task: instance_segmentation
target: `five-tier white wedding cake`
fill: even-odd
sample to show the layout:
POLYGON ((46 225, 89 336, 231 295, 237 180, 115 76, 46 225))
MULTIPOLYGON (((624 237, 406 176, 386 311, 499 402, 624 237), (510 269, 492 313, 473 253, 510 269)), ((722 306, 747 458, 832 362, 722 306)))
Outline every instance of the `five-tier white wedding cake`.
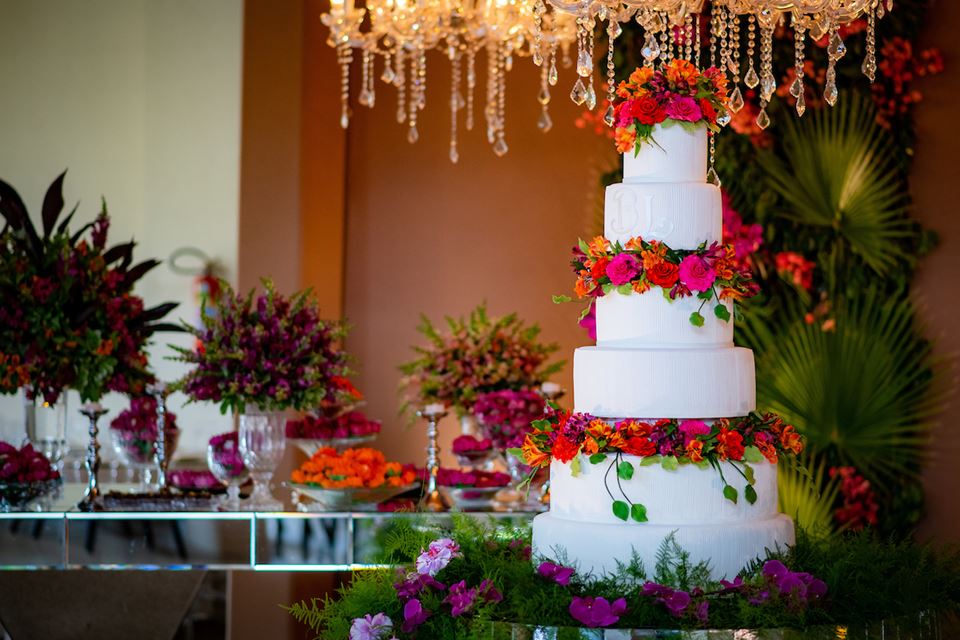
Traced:
MULTIPOLYGON (((616 479, 619 491, 645 506, 645 521, 626 520, 611 511, 610 470, 606 464, 590 464, 584 452, 568 463, 553 459, 550 466, 551 510, 533 520, 533 545, 536 556, 563 559, 594 575, 609 573, 636 554, 650 573, 661 541, 670 536, 697 561, 709 561, 714 578, 731 577, 763 551, 794 543, 794 527, 790 518, 778 513, 776 464, 765 459, 750 465, 756 501, 726 499, 723 491, 734 469, 723 480, 723 466, 644 464, 640 456, 622 455, 634 471, 616 479)), ((734 346, 732 301, 718 300, 731 314, 727 321, 710 312, 700 327, 689 320, 704 303, 696 294, 673 299, 654 291, 635 293, 616 292, 596 299, 597 345, 576 349, 574 364, 574 410, 611 422, 633 417, 650 423, 662 418, 693 419, 709 425, 718 419, 746 416, 755 409, 755 375, 752 351, 734 346)), ((694 128, 668 122, 653 129, 654 144, 644 144, 638 154, 624 154, 624 182, 607 187, 605 210, 605 238, 623 244, 635 237, 658 241, 674 250, 693 250, 722 240, 722 210, 720 189, 707 182, 707 133, 704 126, 694 128)))

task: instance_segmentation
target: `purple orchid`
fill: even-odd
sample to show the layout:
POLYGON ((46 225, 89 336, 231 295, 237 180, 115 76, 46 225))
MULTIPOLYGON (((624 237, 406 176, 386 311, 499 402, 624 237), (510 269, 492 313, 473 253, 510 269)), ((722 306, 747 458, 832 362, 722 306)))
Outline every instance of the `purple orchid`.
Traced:
POLYGON ((425 589, 430 588, 440 591, 444 591, 447 586, 427 574, 414 574, 394 584, 399 599, 406 600, 419 596, 425 589))
POLYGON ((582 597, 574 596, 569 606, 570 616, 588 628, 607 627, 616 623, 627 610, 626 599, 620 598, 611 603, 603 597, 582 597))
POLYGON ((470 610, 476 600, 478 593, 477 588, 467 588, 465 580, 459 582, 451 585, 448 595, 443 602, 451 605, 451 616, 456 617, 470 610))
POLYGON ((552 581, 561 586, 568 586, 572 577, 576 571, 572 568, 563 566, 550 562, 545 561, 540 564, 537 569, 537 573, 541 576, 552 581))
POLYGON ((447 538, 443 538, 431 542, 426 551, 422 552, 416 561, 416 569, 419 574, 434 576, 449 564, 451 560, 457 557, 461 557, 457 543, 451 539, 447 538))
POLYGON ((349 632, 349 640, 381 640, 391 633, 393 628, 393 624, 390 618, 386 614, 381 612, 372 616, 368 614, 361 618, 354 619, 349 632))
POLYGON ((401 628, 404 633, 412 633, 431 616, 431 612, 423 608, 421 602, 415 598, 409 600, 404 606, 403 611, 404 619, 401 628))

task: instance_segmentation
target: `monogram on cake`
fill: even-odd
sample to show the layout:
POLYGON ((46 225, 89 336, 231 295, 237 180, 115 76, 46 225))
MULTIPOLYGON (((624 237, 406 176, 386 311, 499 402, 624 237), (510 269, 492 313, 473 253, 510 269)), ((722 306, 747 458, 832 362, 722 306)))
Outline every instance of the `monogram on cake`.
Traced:
POLYGON ((707 127, 667 120, 656 125, 637 153, 624 153, 624 182, 607 187, 604 238, 586 244, 578 290, 592 290, 596 305, 596 345, 578 348, 574 358, 574 414, 559 414, 536 426, 523 451, 528 462, 550 467, 551 509, 533 520, 533 555, 573 563, 581 573, 608 574, 636 555, 651 574, 660 545, 670 534, 695 562, 708 561, 714 578, 732 578, 755 557, 795 542, 792 519, 778 512, 777 457, 799 452, 802 444, 794 430, 775 417, 756 414, 754 357, 750 350, 733 346, 734 293, 720 284, 727 256, 722 246, 722 213, 720 189, 707 182, 707 127), (692 255, 718 274, 708 289, 696 290, 694 274, 684 281, 684 259, 692 255))

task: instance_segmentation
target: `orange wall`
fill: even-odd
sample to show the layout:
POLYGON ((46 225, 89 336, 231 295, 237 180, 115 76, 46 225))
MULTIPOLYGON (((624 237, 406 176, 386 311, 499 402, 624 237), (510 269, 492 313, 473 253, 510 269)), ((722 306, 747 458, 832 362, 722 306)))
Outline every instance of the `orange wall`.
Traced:
MULTIPOLYGON (((407 431, 398 417, 398 365, 412 356, 410 346, 422 342, 415 330, 421 312, 440 322, 443 314, 464 314, 484 299, 495 314, 517 311, 523 318, 541 323, 545 339, 560 342, 559 358, 571 359, 573 348, 588 341, 575 322, 579 311, 575 305, 555 306, 550 294, 567 292, 573 284, 566 268, 569 248, 589 228, 598 175, 596 166, 611 159, 608 142, 572 126, 577 109, 568 98, 571 69, 562 74, 551 109, 555 129, 544 135, 535 126, 539 114, 537 69, 528 59, 518 60, 508 77, 507 140, 511 150, 502 158, 495 157, 487 143, 482 122, 482 84, 477 91, 478 127, 462 135, 459 164, 449 162, 449 61, 436 55, 428 58, 427 106, 420 116, 419 141, 411 146, 406 140, 406 128, 394 121, 395 91, 378 81, 377 107, 372 111, 359 106, 348 136, 346 315, 356 324, 347 345, 358 361, 359 386, 369 397, 369 413, 384 420, 384 431, 378 443, 391 455, 404 460, 422 460, 425 441, 422 425, 407 431)), ((561 379, 568 389, 572 385, 570 364, 561 379)), ((455 429, 443 429, 448 440, 455 429)))
MULTIPOLYGON (((955 28, 960 22, 960 3, 942 0, 934 5, 922 42, 926 45, 942 48, 947 69, 943 75, 922 81, 919 86, 925 98, 917 110, 918 140, 912 176, 912 187, 915 200, 915 215, 922 224, 938 233, 941 241, 937 249, 922 261, 914 292, 927 326, 927 333, 935 342, 935 350, 940 358, 955 359, 960 352, 960 332, 956 323, 960 314, 960 211, 956 191, 960 183, 956 103, 960 90, 960 40, 956 39, 955 28)), ((960 512, 957 508, 956 497, 960 492, 960 469, 957 464, 960 448, 960 400, 957 396, 956 364, 947 373, 950 396, 935 433, 930 462, 925 477, 928 513, 922 534, 955 541, 960 540, 960 512)))

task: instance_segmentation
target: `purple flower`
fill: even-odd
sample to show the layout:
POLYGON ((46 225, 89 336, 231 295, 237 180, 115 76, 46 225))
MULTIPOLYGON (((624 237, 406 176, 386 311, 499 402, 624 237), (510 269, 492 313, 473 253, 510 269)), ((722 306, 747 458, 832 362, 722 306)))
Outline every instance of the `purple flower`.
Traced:
POLYGON ((688 592, 674 589, 668 586, 648 582, 643 585, 642 595, 655 598, 656 603, 661 604, 675 617, 681 617, 684 613, 691 602, 691 598, 688 592))
POLYGON ((553 581, 562 586, 568 586, 572 577, 576 571, 572 568, 566 567, 549 562, 542 562, 537 569, 537 573, 543 577, 553 581))
POLYGON ((709 602, 706 600, 702 600, 697 606, 695 610, 695 616, 700 623, 704 624, 708 621, 709 611, 709 602))
POLYGON ((745 585, 742 577, 738 575, 732 582, 724 579, 719 580, 723 589, 722 593, 732 593, 742 591, 745 585))
POLYGON ((630 283, 635 276, 642 271, 642 265, 634 255, 627 253, 621 253, 614 258, 607 266, 606 273, 614 285, 621 285, 630 283))
POLYGON ((390 618, 383 613, 378 613, 373 616, 368 614, 361 618, 354 619, 349 632, 349 640, 381 640, 391 633, 393 628, 393 624, 390 618))
POLYGON ((401 628, 404 633, 411 633, 431 616, 431 612, 423 608, 419 600, 414 598, 410 600, 405 604, 403 609, 404 621, 401 628))
POLYGON ((483 579, 478 588, 479 595, 489 602, 492 603, 500 602, 503 600, 503 596, 499 590, 495 586, 492 581, 488 579, 483 579))
POLYGON ((419 574, 434 576, 449 564, 452 559, 460 556, 459 547, 453 539, 443 538, 430 543, 427 550, 420 554, 416 561, 416 569, 419 574))
POLYGON ((466 583, 463 579, 462 581, 451 585, 448 595, 443 602, 451 605, 451 616, 456 617, 468 611, 473 605, 477 597, 477 588, 467 588, 466 583))
POLYGON ((587 627, 595 628, 600 627, 605 627, 615 624, 627 610, 625 599, 620 598, 611 603, 602 597, 582 597, 574 596, 569 606, 570 616, 587 627))
POLYGON ((409 577, 394 584, 399 599, 404 600, 416 597, 423 591, 429 587, 438 591, 444 591, 447 586, 427 574, 422 575, 418 574, 414 574, 409 577))
POLYGON ((762 574, 767 577, 770 577, 776 580, 780 578, 789 572, 788 568, 781 562, 777 560, 769 560, 762 566, 762 574))

